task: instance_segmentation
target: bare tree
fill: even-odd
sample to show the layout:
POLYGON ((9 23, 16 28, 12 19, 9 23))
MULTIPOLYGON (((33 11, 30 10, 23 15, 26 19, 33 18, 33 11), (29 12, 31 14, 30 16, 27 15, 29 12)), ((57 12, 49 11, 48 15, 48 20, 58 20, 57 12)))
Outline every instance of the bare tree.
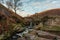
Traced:
POLYGON ((17 10, 21 10, 20 7, 22 6, 22 2, 19 1, 21 0, 13 0, 13 3, 12 0, 9 1, 6 2, 6 3, 8 7, 9 8, 13 8, 15 12, 15 14, 17 10))
POLYGON ((6 5, 8 6, 8 10, 9 9, 13 7, 13 5, 10 1, 6 1, 6 5))
POLYGON ((22 6, 22 2, 19 2, 19 1, 21 1, 21 0, 14 0, 14 11, 15 11, 15 14, 17 10, 20 10, 20 8, 18 8, 22 6), (19 2, 19 3, 18 2, 19 2))

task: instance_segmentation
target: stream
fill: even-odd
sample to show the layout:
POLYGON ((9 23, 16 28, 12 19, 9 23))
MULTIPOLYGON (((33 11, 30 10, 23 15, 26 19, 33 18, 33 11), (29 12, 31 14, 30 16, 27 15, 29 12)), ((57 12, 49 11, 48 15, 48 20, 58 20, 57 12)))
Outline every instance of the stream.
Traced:
MULTIPOLYGON (((24 31, 21 33, 22 32, 14 34, 12 37, 9 38, 8 40, 17 40, 18 38, 23 37, 22 35, 28 33, 30 30, 34 30, 32 28, 25 28, 25 31, 24 31)), ((48 32, 42 31, 41 30, 37 31, 38 35, 40 35, 41 37, 45 35, 48 35, 53 37, 57 37, 57 40, 60 40, 60 36, 54 34, 52 34, 48 32), (43 35, 41 36, 41 35, 43 35)))

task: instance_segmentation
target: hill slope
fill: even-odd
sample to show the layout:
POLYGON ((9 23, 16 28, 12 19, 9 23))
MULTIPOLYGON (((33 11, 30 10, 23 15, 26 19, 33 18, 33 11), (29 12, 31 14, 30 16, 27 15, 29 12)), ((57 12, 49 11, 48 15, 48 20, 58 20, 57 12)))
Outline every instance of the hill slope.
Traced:
POLYGON ((17 14, 16 14, 11 10, 8 9, 4 6, 0 4, 0 12, 2 12, 9 18, 13 19, 14 21, 15 18, 15 20, 16 22, 17 20, 16 21, 15 17, 16 18, 21 21, 22 21, 23 18, 17 14))
POLYGON ((55 29, 60 31, 59 29, 60 27, 60 8, 56 8, 58 9, 53 9, 45 11, 38 13, 35 14, 28 17, 25 17, 26 23, 28 22, 29 25, 32 21, 32 23, 35 27, 37 25, 40 26, 44 26, 42 27, 47 26, 45 28, 53 30, 55 30, 55 29), (55 27, 52 27, 53 26, 55 27))
MULTIPOLYGON (((22 27, 21 23, 22 25, 23 21, 24 18, 20 16, 17 14, 16 14, 11 10, 7 8, 1 4, 0 5, 0 38, 2 34, 3 35, 5 36, 2 37, 7 36, 14 32, 14 30, 17 30, 21 28, 22 27), (6 33, 7 35, 4 34, 6 33)), ((1 37, 0 40, 2 39, 1 37)))

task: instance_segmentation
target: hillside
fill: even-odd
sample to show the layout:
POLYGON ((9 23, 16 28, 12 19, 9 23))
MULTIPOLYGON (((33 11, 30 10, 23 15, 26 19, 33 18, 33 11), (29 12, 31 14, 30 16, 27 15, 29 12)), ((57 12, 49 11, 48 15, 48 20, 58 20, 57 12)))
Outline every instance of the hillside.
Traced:
MULTIPOLYGON (((0 38, 2 34, 4 38, 4 36, 6 36, 8 36, 7 37, 15 31, 22 28, 23 22, 23 20, 24 18, 15 13, 11 10, 7 8, 1 4, 0 5, 0 38), (6 34, 7 34, 8 35, 6 35, 6 34)), ((1 37, 0 40, 2 39, 1 37)))
POLYGON ((42 11, 44 12, 37 13, 33 15, 30 16, 32 17, 33 16, 37 16, 37 15, 42 17, 42 14, 44 16, 48 15, 49 16, 54 16, 58 15, 56 16, 60 15, 60 8, 55 8, 57 9, 53 9, 42 11))
POLYGON ((15 21, 20 20, 21 22, 23 18, 19 15, 14 13, 13 11, 0 4, 0 11, 4 13, 7 17, 13 19, 13 21, 16 16, 17 20, 15 18, 15 21))
POLYGON ((28 17, 25 17, 25 19, 26 20, 25 23, 27 23, 29 25, 32 22, 33 26, 36 26, 37 27, 36 25, 38 25, 38 26, 43 26, 44 27, 44 30, 46 28, 46 31, 48 28, 49 30, 59 30, 60 31, 59 27, 60 28, 60 8, 57 8, 57 9, 51 9, 51 10, 43 11, 44 12, 37 13, 28 17), (46 27, 44 27, 45 25, 46 27), (28 22, 28 23, 27 22, 28 22), (53 27, 52 26, 53 26, 53 27))

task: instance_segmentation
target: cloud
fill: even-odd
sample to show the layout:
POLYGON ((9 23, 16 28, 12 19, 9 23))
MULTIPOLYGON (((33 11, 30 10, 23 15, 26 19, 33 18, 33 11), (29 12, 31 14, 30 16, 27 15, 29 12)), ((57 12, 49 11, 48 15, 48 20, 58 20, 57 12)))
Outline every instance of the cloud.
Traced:
POLYGON ((60 8, 60 0, 21 0, 22 3, 23 1, 23 8, 21 8, 25 11, 17 12, 17 13, 22 16, 25 17, 23 16, 31 15, 37 12, 39 12, 50 9, 56 8, 60 8))
POLYGON ((21 0, 21 2, 27 2, 31 0, 29 0, 21 0))
POLYGON ((33 14, 28 12, 23 11, 19 12, 19 11, 16 13, 23 17, 29 16, 33 14))
POLYGON ((56 3, 58 1, 52 1, 52 3, 56 3))
POLYGON ((32 3, 32 6, 38 6, 42 3, 38 2, 34 2, 36 3, 32 3))
POLYGON ((35 2, 31 5, 36 9, 38 9, 34 12, 38 11, 36 12, 41 11, 54 8, 60 8, 60 0, 45 0, 47 1, 39 2, 41 1, 35 2))

